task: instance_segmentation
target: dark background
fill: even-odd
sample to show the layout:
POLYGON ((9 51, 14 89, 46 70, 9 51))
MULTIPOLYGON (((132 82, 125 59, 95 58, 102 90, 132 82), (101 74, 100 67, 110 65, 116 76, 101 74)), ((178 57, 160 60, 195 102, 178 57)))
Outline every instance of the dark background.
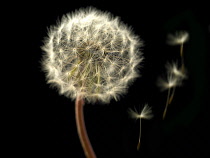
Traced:
POLYGON ((16 83, 18 87, 15 92, 15 94, 20 102, 19 106, 15 106, 13 110, 16 114, 14 120, 15 127, 11 135, 15 139, 10 143, 16 150, 10 151, 24 157, 36 157, 79 158, 85 158, 78 136, 75 121, 74 106, 74 102, 63 96, 59 96, 57 90, 51 88, 46 84, 45 75, 42 71, 40 63, 43 53, 40 48, 43 44, 44 37, 47 36, 47 27, 54 24, 65 14, 73 11, 82 7, 92 6, 104 11, 110 11, 113 15, 121 17, 122 21, 132 27, 134 32, 144 41, 144 46, 143 51, 145 59, 141 71, 141 77, 136 80, 128 89, 128 93, 120 98, 117 102, 113 100, 107 105, 103 105, 99 103, 94 105, 85 105, 84 111, 87 130, 93 147, 98 158, 133 158, 140 157, 145 158, 154 156, 159 157, 173 158, 196 157, 204 157, 209 151, 209 121, 208 123, 209 111, 208 88, 209 82, 207 65, 209 61, 209 11, 203 6, 190 7, 189 5, 178 4, 174 1, 167 4, 151 3, 146 4, 142 2, 110 2, 103 0, 97 2, 88 1, 64 2, 58 2, 52 1, 48 4, 35 2, 29 2, 25 3, 12 15, 20 18, 16 21, 16 25, 22 27, 21 37, 20 46, 21 57, 19 64, 15 67, 20 68, 22 75, 15 76, 21 80, 16 83), (173 33, 180 30, 186 30, 190 34, 190 39, 184 46, 184 56, 189 78, 184 81, 184 85, 176 90, 174 101, 170 106, 165 121, 161 119, 166 99, 166 92, 161 92, 156 85, 157 78, 166 73, 165 68, 165 63, 179 60, 179 46, 167 46, 166 41, 167 33, 173 33), (134 120, 129 119, 127 112, 128 108, 143 106, 146 102, 152 107, 154 116, 153 120, 142 120, 142 135, 140 152, 136 150, 138 140, 139 126, 139 122, 134 120))

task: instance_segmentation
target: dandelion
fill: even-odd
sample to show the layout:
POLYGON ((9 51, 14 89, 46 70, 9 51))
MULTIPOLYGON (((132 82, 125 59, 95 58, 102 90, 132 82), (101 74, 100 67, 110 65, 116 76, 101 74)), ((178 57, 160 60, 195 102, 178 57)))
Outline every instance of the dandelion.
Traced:
POLYGON ((153 116, 152 112, 151 107, 148 106, 148 104, 145 104, 144 107, 141 112, 138 112, 135 107, 134 110, 130 109, 129 107, 128 112, 130 116, 130 117, 137 120, 138 118, 140 121, 140 127, 139 134, 139 138, 137 146, 137 150, 141 149, 140 148, 141 131, 141 119, 146 119, 148 120, 152 118, 153 116))
POLYGON ((172 101, 174 97, 176 87, 182 85, 182 81, 187 78, 186 71, 184 64, 183 47, 185 42, 187 42, 189 38, 189 34, 185 31, 178 31, 180 32, 176 32, 173 36, 173 34, 169 34, 168 37, 168 44, 173 45, 180 45, 180 50, 181 64, 181 68, 178 68, 178 64, 176 63, 168 64, 166 65, 167 71, 167 80, 165 80, 161 78, 158 79, 158 85, 161 89, 162 90, 168 90, 167 98, 166 101, 166 105, 163 114, 163 118, 164 120, 167 111, 168 105, 171 104, 172 101), (171 90, 172 88, 172 92, 171 90))
POLYGON ((173 35, 174 34, 170 34, 168 35, 168 39, 167 43, 171 45, 180 45, 180 54, 182 65, 182 71, 184 71, 184 62, 183 51, 184 43, 188 41, 189 39, 189 33, 185 31, 178 31, 180 32, 177 32, 173 35))
POLYGON ((113 98, 117 100, 120 94, 125 93, 130 82, 138 76, 137 67, 142 60, 141 54, 138 48, 142 45, 142 43, 137 36, 134 35, 130 29, 117 18, 113 18, 109 13, 105 13, 92 8, 82 9, 72 14, 68 14, 64 16, 58 26, 51 27, 48 38, 46 38, 44 46, 42 48, 46 53, 44 57, 43 64, 44 70, 46 71, 48 82, 59 89, 60 94, 62 94, 74 100, 78 95, 82 95, 88 102, 93 103, 96 101, 107 103, 113 98))
MULTIPOLYGON (((173 74, 175 73, 172 71, 168 71, 167 74, 167 79, 159 78, 157 84, 160 88, 162 91, 167 90, 168 90, 168 92, 166 102, 165 108, 163 114, 163 118, 164 120, 167 110, 168 106, 172 99, 169 98, 173 98, 175 90, 176 85, 177 86, 180 86, 182 82, 181 82, 180 78, 173 74), (171 95, 171 89, 174 88, 174 91, 172 93, 172 97, 170 97, 171 95)), ((171 70, 173 70, 172 68, 171 70)))
POLYGON ((185 73, 180 69, 182 68, 178 68, 177 63, 174 63, 174 61, 171 65, 169 62, 166 66, 167 72, 167 79, 159 78, 157 84, 160 88, 163 91, 168 90, 168 92, 166 102, 165 108, 163 114, 163 118, 164 120, 167 111, 168 105, 171 104, 172 101, 174 97, 176 87, 182 85, 183 79, 186 79, 187 77, 186 73, 185 73))
MULTIPOLYGON (((186 71, 182 71, 182 68, 178 68, 178 64, 174 62, 171 64, 168 63, 166 66, 168 73, 171 73, 176 79, 179 86, 182 85, 183 80, 187 78, 186 71)), ((174 97, 176 86, 174 86, 168 102, 168 104, 172 104, 171 103, 174 97)))
POLYGON ((130 28, 121 22, 118 17, 113 16, 107 12, 103 12, 91 7, 85 9, 81 9, 73 13, 65 15, 59 23, 55 26, 51 27, 48 36, 45 40, 42 49, 46 52, 43 59, 43 68, 46 73, 47 82, 59 89, 59 94, 62 94, 74 100, 76 99, 76 116, 78 132, 84 150, 87 157, 94 157, 94 153, 88 140, 84 124, 82 113, 84 102, 85 100, 90 103, 95 103, 97 100, 107 104, 113 98, 118 101, 119 95, 126 93, 128 86, 134 79, 138 77, 138 67, 143 58, 139 49, 143 45, 139 38, 140 37, 134 35, 130 28))

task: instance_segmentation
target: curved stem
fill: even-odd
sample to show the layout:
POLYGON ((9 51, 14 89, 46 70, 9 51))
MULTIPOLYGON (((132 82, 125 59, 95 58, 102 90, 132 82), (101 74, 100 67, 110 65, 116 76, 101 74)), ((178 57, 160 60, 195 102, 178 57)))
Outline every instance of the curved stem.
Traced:
POLYGON ((87 133, 84 120, 83 105, 84 107, 84 99, 82 97, 78 96, 75 103, 75 113, 77 129, 80 140, 81 143, 84 151, 87 158, 96 158, 94 151, 92 147, 89 139, 87 133))

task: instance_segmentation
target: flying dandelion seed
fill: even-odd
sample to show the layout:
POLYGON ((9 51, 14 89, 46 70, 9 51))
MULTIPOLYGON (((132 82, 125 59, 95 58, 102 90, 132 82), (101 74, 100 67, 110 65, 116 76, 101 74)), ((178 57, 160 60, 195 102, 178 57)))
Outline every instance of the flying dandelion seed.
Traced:
POLYGON ((170 45, 180 45, 180 54, 182 66, 182 70, 183 72, 185 71, 184 60, 183 50, 184 44, 185 43, 189 40, 189 33, 186 31, 178 31, 174 34, 169 34, 168 37, 167 43, 170 45))
POLYGON ((167 71, 170 75, 170 73, 176 77, 178 79, 176 80, 182 81, 182 80, 187 78, 186 72, 183 72, 181 68, 179 68, 177 62, 173 62, 171 63, 167 63, 166 66, 167 71))
POLYGON ((181 45, 188 41, 189 40, 189 36, 188 32, 184 31, 178 31, 174 34, 170 34, 168 35, 168 39, 167 43, 171 45, 181 45))
POLYGON ((187 78, 185 65, 184 64, 184 58, 183 51, 184 43, 188 41, 189 40, 189 36, 188 32, 184 31, 179 31, 174 34, 169 34, 168 37, 167 43, 171 45, 180 45, 180 50, 181 64, 181 68, 178 68, 178 64, 176 63, 168 64, 166 65, 167 73, 167 80, 165 80, 161 78, 158 79, 158 85, 161 89, 162 90, 168 90, 168 92, 166 101, 166 105, 163 114, 163 119, 165 118, 168 106, 172 101, 174 97, 176 87, 182 85, 182 81, 187 78))
POLYGON ((153 116, 152 112, 151 107, 148 106, 148 104, 145 104, 144 107, 141 112, 138 112, 134 107, 134 110, 130 109, 129 107, 128 112, 128 113, 130 117, 137 120, 138 118, 140 121, 140 127, 139 134, 139 138, 137 146, 137 150, 141 149, 140 148, 141 132, 141 119, 146 119, 148 120, 152 118, 153 116))
POLYGON ((174 69, 170 69, 170 72, 168 68, 167 75, 167 79, 159 78, 157 82, 157 84, 160 88, 162 91, 167 90, 168 90, 168 92, 166 102, 165 108, 163 114, 163 119, 165 118, 168 106, 170 102, 171 90, 173 87, 172 95, 174 95, 175 87, 180 86, 182 82, 182 81, 179 76, 178 78, 177 75, 176 76, 172 70, 174 69))
MULTIPOLYGON (((181 86, 184 79, 187 79, 186 69, 184 72, 181 66, 181 68, 178 68, 178 64, 174 62, 172 64, 168 63, 166 66, 167 70, 167 72, 172 74, 177 80, 178 85, 181 86)), ((170 95, 168 102, 168 104, 171 104, 172 100, 173 100, 176 88, 176 86, 174 86, 170 95)))
POLYGON ((103 12, 91 7, 85 9, 81 9, 73 13, 65 15, 59 23, 55 26, 51 27, 48 36, 45 40, 42 49, 46 52, 43 58, 43 68, 46 73, 47 82, 56 87, 60 91, 58 92, 74 100, 76 99, 76 116, 78 132, 84 150, 87 157, 95 157, 87 136, 82 113, 84 102, 85 100, 90 103, 94 103, 97 101, 108 103, 113 98, 117 101, 120 95, 125 93, 130 83, 139 76, 137 69, 143 58, 139 49, 143 45, 139 38, 140 37, 134 35, 131 29, 121 22, 118 17, 113 16, 107 12, 103 12))
POLYGON ((173 74, 174 73, 170 71, 168 72, 167 73, 167 77, 166 79, 162 78, 158 78, 157 85, 160 87, 161 91, 164 91, 172 88, 177 86, 181 84, 181 83, 178 77, 177 77, 173 74))

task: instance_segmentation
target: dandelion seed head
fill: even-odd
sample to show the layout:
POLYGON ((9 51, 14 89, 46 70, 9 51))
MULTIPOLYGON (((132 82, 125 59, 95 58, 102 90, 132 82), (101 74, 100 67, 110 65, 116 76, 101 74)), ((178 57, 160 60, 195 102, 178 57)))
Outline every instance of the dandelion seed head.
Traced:
POLYGON ((180 32, 176 32, 175 34, 170 34, 168 35, 168 39, 167 43, 171 45, 179 45, 184 43, 188 41, 189 37, 189 36, 188 32, 184 31, 178 31, 180 32))
POLYGON ((42 47, 45 53, 43 59, 43 68, 46 73, 48 83, 58 88, 60 93, 74 100, 78 95, 82 95, 88 102, 93 103, 98 100, 107 103, 113 98, 117 100, 119 96, 127 91, 128 86, 133 80, 139 76, 137 68, 143 58, 139 49, 142 45, 142 42, 139 37, 134 35, 130 28, 121 22, 118 17, 115 17, 109 13, 100 11, 92 7, 84 9, 81 9, 73 13, 63 16, 61 20, 56 26, 52 26, 50 29, 42 47))

